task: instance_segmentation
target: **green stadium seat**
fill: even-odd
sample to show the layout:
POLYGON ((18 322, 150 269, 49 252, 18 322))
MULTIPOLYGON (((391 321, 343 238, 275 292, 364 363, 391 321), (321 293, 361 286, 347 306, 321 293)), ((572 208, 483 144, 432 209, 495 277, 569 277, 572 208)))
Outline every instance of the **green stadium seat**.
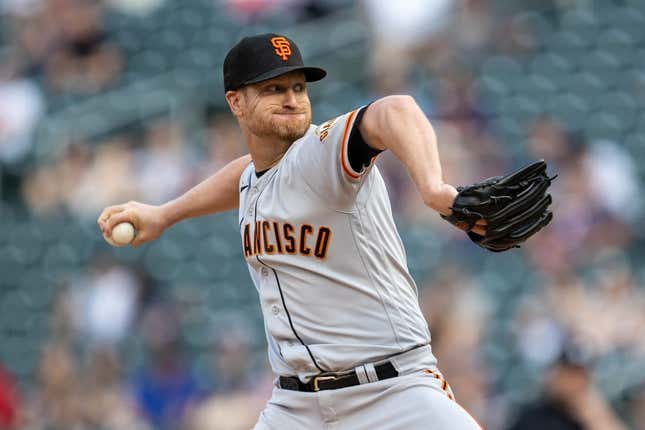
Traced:
POLYGON ((40 310, 44 311, 48 309, 57 294, 58 286, 48 280, 42 268, 36 267, 24 271, 20 277, 18 288, 20 293, 24 295, 24 299, 31 310, 36 311, 40 310))
POLYGON ((636 123, 638 114, 641 110, 639 106, 636 98, 632 93, 625 91, 614 91, 605 95, 601 110, 611 113, 617 117, 621 130, 625 132, 630 130, 636 123))
POLYGON ((0 361, 11 373, 20 377, 25 377, 32 372, 34 363, 33 354, 30 354, 23 340, 20 336, 12 335, 4 335, 2 344, 0 342, 0 361))
POLYGON ((564 54, 583 53, 589 49, 591 45, 591 40, 587 37, 577 31, 569 30, 562 30, 551 35, 547 42, 549 47, 557 52, 564 54))
POLYGON ((167 56, 163 52, 154 50, 147 50, 137 55, 131 59, 129 65, 133 69, 141 76, 153 76, 163 72, 171 68, 171 58, 167 56))
POLYGON ((615 75, 619 75, 621 66, 621 62, 617 55, 609 51, 603 50, 595 50, 587 53, 578 59, 581 69, 589 71, 595 71, 611 73, 615 75))
POLYGON ((635 27, 641 27, 645 25, 645 12, 641 6, 641 8, 627 7, 618 7, 620 8, 613 7, 603 18, 608 27, 612 28, 621 29, 635 27))
POLYGON ((553 33, 555 29, 553 24, 539 13, 532 11, 523 11, 513 16, 513 23, 517 25, 519 28, 528 29, 534 38, 538 43, 549 35, 553 33))
POLYGON ((488 75, 489 76, 483 76, 478 78, 473 82, 472 87, 475 92, 485 99, 497 100, 498 98, 502 98, 510 94, 512 90, 502 78, 488 75))
POLYGON ((585 125, 589 114, 590 108, 589 101, 577 95, 569 93, 564 93, 553 98, 547 106, 547 112, 561 122, 564 126, 570 130, 580 131, 585 125))
POLYGON ((178 56, 178 61, 182 64, 203 71, 204 73, 208 73, 215 69, 219 60, 217 55, 205 48, 191 48, 186 50, 178 56))
POLYGON ((572 64, 571 60, 564 56, 551 52, 546 53, 535 56, 531 61, 530 66, 530 71, 539 76, 552 80, 557 80, 563 77, 570 76, 574 71, 574 64, 572 64))
POLYGON ((29 315, 29 297, 24 294, 20 289, 14 289, 4 292, 0 297, 0 313, 2 316, 2 326, 5 331, 14 332, 25 332, 25 328, 24 325, 26 316, 29 315))
POLYGON ((205 73, 192 67, 182 64, 181 67, 173 67, 170 73, 173 85, 179 92, 193 91, 197 91, 200 87, 205 77, 205 73))
MULTIPOLYGON (((610 51, 633 48, 635 42, 632 36, 622 28, 618 27, 619 28, 610 28, 599 33, 596 40, 596 47, 602 50, 603 49, 610 51)), ((643 24, 645 24, 644 20, 643 24)))
POLYGON ((183 262, 186 256, 186 252, 176 243, 162 237, 150 245, 143 258, 144 267, 154 278, 160 281, 173 281, 178 271, 179 263, 183 262))
POLYGON ((37 350, 41 344, 43 344, 49 338, 51 321, 51 313, 44 311, 30 311, 30 314, 26 315, 23 321, 24 322, 23 327, 25 330, 28 338, 28 342, 32 347, 32 348, 37 350))
POLYGON ((66 273, 74 271, 78 269, 80 265, 81 259, 80 253, 78 248, 71 246, 70 241, 66 241, 53 244, 46 249, 43 255, 42 262, 42 266, 46 273, 66 273))
POLYGON ((490 77, 496 79, 504 81, 512 89, 516 83, 523 80, 525 76, 525 71, 523 65, 518 61, 507 56, 494 56, 483 62, 480 72, 480 78, 486 78, 490 77))
POLYGON ((132 28, 122 28, 115 32, 113 38, 114 42, 122 49, 127 58, 140 52, 144 49, 143 38, 142 38, 139 30, 132 28))
POLYGON ((629 151, 635 159, 639 167, 645 166, 645 124, 642 119, 637 126, 636 130, 632 133, 628 134, 624 139, 624 145, 629 151))
POLYGON ((624 132, 624 131, 619 117, 613 113, 605 112, 599 112, 589 117, 585 127, 588 136, 593 139, 607 139, 616 142, 621 142, 624 132))
POLYGON ((584 71, 561 79, 559 83, 564 91, 577 98, 584 101, 589 109, 602 102, 602 98, 598 99, 599 96, 604 96, 604 92, 608 85, 597 75, 588 71, 584 71))
POLYGON ((209 17, 208 10, 197 7, 199 5, 192 5, 188 8, 183 8, 178 11, 177 22, 179 28, 189 28, 193 31, 199 31, 208 25, 209 21, 209 17))
POLYGON ((167 53, 178 53, 187 48, 189 48, 186 32, 178 28, 167 28, 155 37, 154 46, 160 48, 167 53))
POLYGON ((565 30, 574 31, 587 36, 592 36, 597 33, 600 26, 598 13, 597 15, 593 10, 582 8, 571 8, 573 9, 563 14, 560 20, 560 27, 565 30))
POLYGON ((553 76, 531 73, 521 87, 517 89, 517 92, 538 105, 538 110, 543 110, 548 102, 562 89, 557 83, 553 76))
POLYGON ((178 284, 209 284, 211 277, 211 275, 205 267, 192 261, 187 261, 185 262, 177 263, 177 267, 173 279, 173 283, 178 284))
POLYGON ((8 251, 10 258, 14 258, 17 263, 26 264, 35 263, 41 255, 43 250, 44 238, 42 233, 37 229, 33 229, 28 223, 17 223, 12 228, 9 235, 10 250, 8 251))

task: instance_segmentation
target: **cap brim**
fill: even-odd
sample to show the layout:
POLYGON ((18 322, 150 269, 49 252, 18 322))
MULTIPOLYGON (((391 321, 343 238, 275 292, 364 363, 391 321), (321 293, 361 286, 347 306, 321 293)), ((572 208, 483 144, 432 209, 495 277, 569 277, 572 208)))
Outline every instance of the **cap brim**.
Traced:
POLYGON ((295 71, 304 71, 306 82, 313 82, 321 80, 326 76, 327 72, 323 69, 315 67, 295 66, 284 66, 286 67, 277 68, 246 81, 244 84, 251 84, 260 82, 271 79, 284 74, 295 71))

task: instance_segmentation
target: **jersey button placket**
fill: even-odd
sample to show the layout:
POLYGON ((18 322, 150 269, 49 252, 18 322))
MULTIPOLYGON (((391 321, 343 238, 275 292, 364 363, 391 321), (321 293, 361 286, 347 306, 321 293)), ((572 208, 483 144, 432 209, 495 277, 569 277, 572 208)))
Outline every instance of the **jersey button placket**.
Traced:
POLYGON ((276 305, 272 305, 271 307, 271 311, 276 317, 280 312, 280 308, 276 305))

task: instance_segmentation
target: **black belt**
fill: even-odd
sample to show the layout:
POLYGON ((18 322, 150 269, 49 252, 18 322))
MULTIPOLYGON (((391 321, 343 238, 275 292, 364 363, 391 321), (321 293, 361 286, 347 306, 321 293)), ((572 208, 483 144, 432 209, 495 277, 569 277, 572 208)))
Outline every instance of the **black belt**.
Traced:
MULTIPOLYGON (((297 377, 289 376, 280 376, 279 379, 280 388, 294 391, 315 392, 322 390, 327 390, 343 388, 361 384, 355 371, 352 372, 344 374, 323 374, 315 376, 307 383, 302 383, 297 377)), ((378 380, 382 380, 392 378, 400 375, 390 361, 386 363, 374 366, 378 380)))

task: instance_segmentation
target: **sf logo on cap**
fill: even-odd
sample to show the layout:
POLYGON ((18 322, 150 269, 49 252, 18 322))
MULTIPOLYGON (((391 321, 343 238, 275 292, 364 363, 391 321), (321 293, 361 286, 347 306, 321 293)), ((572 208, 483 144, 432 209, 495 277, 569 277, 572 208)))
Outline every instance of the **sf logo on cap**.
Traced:
POLYGON ((283 61, 287 61, 291 54, 291 50, 290 43, 285 37, 281 36, 271 38, 271 43, 275 50, 275 54, 279 56, 283 61))

